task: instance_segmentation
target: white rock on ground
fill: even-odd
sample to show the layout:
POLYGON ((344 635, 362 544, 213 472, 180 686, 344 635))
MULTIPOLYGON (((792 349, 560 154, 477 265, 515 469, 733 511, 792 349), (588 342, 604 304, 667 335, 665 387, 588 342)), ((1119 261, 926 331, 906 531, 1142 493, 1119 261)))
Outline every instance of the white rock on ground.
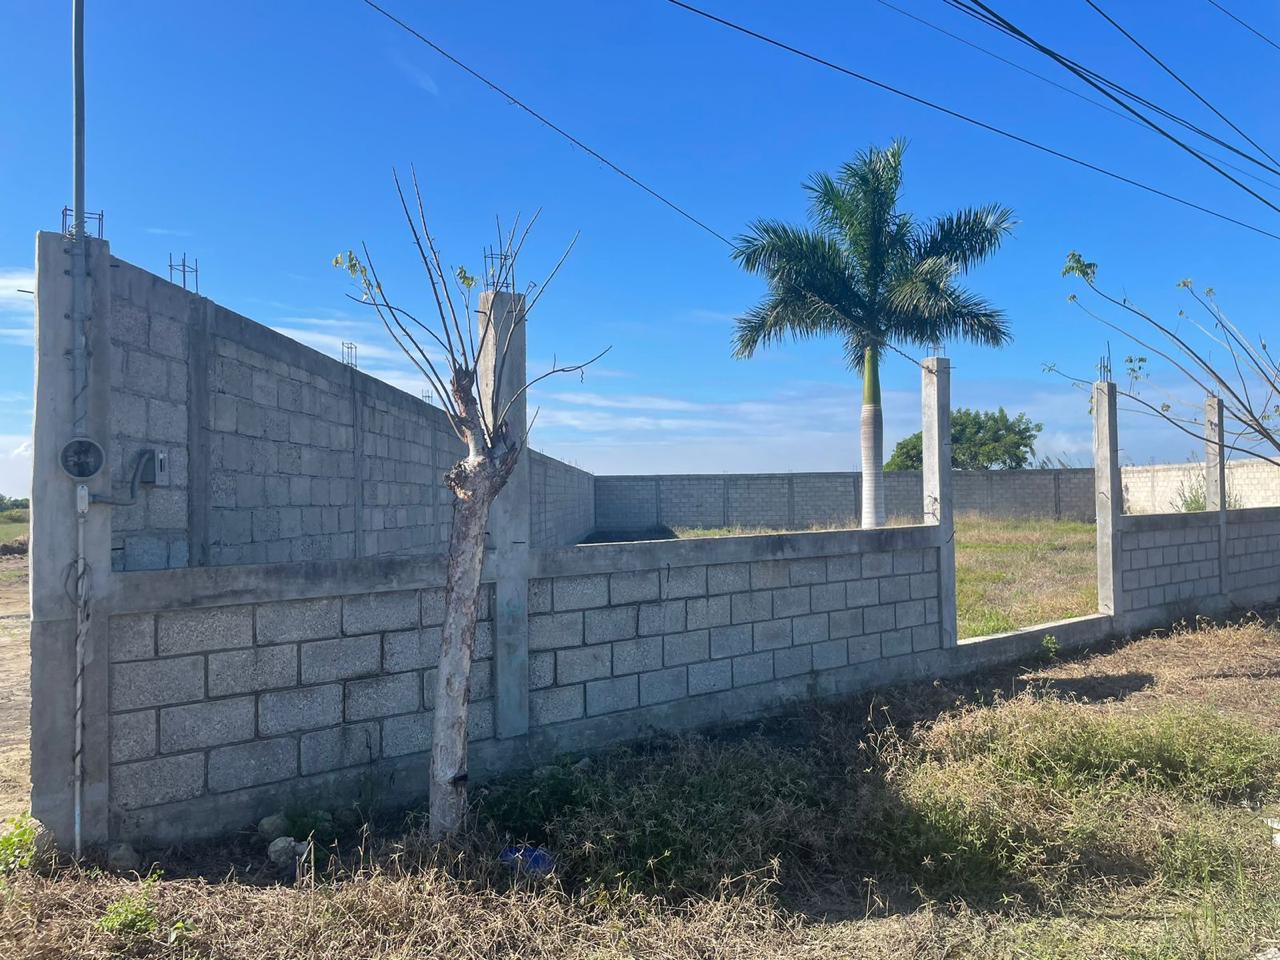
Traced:
POLYGON ((106 858, 107 865, 110 869, 123 872, 130 871, 137 871, 141 865, 141 858, 135 849, 127 843, 115 843, 108 847, 106 858))
POLYGON ((287 817, 280 813, 275 813, 262 818, 257 825, 258 832, 268 843, 289 834, 289 825, 287 817))
POLYGON ((294 866, 300 856, 306 852, 308 844, 296 842, 291 837, 285 836, 273 840, 267 849, 268 859, 274 864, 280 867, 294 866))

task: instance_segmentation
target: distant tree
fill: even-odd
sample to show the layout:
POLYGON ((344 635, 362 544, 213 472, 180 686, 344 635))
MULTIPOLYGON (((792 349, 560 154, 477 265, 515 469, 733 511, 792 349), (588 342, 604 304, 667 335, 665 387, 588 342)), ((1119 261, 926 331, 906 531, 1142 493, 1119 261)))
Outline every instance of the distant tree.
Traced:
POLYGON ((871 148, 842 166, 836 175, 814 174, 805 185, 811 201, 811 226, 794 226, 774 220, 757 220, 736 242, 733 258, 746 270, 764 277, 769 289, 762 301, 737 320, 734 355, 750 358, 761 347, 789 340, 831 335, 841 339, 846 362, 863 375, 861 428, 863 528, 879 527, 885 523, 885 501, 882 480, 883 424, 879 370, 882 350, 908 345, 932 347, 957 338, 986 346, 1002 346, 1011 336, 1000 310, 955 282, 957 278, 995 252, 1014 224, 1012 210, 995 204, 965 209, 924 221, 899 208, 905 142, 897 139, 887 149, 871 148))
MULTIPOLYGON (((1011 419, 1002 407, 995 412, 959 408, 952 413, 952 468, 966 470, 1022 469, 1033 463, 1035 442, 1044 424, 1032 422, 1023 412, 1011 419)), ((905 438, 898 443, 884 469, 888 471, 922 470, 922 434, 918 432, 905 438)))

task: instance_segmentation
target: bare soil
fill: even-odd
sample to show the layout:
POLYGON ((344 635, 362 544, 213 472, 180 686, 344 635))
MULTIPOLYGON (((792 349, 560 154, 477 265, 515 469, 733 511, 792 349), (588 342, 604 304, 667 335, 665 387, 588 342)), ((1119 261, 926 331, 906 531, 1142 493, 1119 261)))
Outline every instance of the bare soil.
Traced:
POLYGON ((29 808, 30 782, 29 720, 30 710, 30 635, 27 556, 0 557, 0 819, 23 812, 29 808))

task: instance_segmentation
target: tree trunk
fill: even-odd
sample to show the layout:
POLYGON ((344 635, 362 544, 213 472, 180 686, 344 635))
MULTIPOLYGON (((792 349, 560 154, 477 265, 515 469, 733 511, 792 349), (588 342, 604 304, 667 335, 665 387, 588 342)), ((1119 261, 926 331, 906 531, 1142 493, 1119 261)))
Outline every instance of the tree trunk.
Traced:
POLYGON ((485 531, 497 487, 482 469, 467 470, 459 463, 454 515, 449 544, 444 620, 434 706, 429 805, 429 833, 434 840, 456 832, 462 824, 467 805, 468 733, 467 724, 469 683, 477 620, 480 582, 484 557, 485 531))
POLYGON ((861 527, 867 529, 883 527, 886 519, 885 496, 883 481, 883 424, 878 364, 878 347, 867 346, 864 355, 864 380, 861 416, 861 458, 862 504, 861 527))

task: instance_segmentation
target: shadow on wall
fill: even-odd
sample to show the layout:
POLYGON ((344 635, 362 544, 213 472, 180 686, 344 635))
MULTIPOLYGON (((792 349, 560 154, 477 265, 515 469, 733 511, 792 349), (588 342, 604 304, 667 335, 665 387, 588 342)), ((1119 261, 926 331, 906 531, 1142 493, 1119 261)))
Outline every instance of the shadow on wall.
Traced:
POLYGON ((582 540, 582 544, 595 544, 670 540, 679 539, 679 535, 672 529, 666 526, 658 526, 638 531, 594 531, 582 540))

